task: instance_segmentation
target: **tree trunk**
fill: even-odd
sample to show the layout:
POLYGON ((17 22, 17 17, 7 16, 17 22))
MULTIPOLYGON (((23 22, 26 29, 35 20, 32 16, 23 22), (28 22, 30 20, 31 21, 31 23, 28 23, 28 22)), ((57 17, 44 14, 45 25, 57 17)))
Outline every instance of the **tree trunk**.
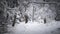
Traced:
POLYGON ((15 24, 16 19, 16 15, 14 15, 14 20, 12 26, 16 25, 15 24))

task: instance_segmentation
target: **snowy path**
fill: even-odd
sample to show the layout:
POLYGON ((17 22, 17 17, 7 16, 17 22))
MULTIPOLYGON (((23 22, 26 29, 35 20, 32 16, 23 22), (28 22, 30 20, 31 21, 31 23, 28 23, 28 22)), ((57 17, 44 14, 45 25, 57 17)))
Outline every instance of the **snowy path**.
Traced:
MULTIPOLYGON (((26 24, 23 22, 15 25, 15 27, 11 27, 11 25, 9 29, 11 32, 9 34, 53 34, 51 32, 56 30, 56 29, 60 27, 60 23, 59 22, 55 22, 53 21, 52 23, 48 24, 49 23, 45 24, 41 23, 40 24, 36 22, 33 22, 35 23, 30 22, 26 24)), ((7 34, 9 33, 5 33, 7 34)))

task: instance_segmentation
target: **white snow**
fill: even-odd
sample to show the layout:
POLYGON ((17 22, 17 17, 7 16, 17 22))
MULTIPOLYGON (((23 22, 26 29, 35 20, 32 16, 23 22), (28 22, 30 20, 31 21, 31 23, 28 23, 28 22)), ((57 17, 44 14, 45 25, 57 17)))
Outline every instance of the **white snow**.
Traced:
POLYGON ((26 23, 22 22, 18 24, 16 23, 14 27, 13 28, 10 24, 8 30, 12 31, 9 33, 6 34, 51 34, 51 31, 53 31, 57 28, 59 28, 60 24, 59 26, 60 23, 56 21, 53 21, 50 23, 43 24, 45 23, 32 22, 29 21, 29 22, 25 24, 26 23))

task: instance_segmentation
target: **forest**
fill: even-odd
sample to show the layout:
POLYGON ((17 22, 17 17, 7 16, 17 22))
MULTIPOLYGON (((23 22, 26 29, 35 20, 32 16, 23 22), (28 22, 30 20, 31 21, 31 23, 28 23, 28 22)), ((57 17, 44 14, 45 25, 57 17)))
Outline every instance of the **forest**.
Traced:
POLYGON ((60 18, 59 18, 60 17, 60 11, 59 10, 60 10, 59 6, 60 7, 60 3, 59 2, 60 2, 60 0, 50 0, 48 1, 48 0, 0 0, 0 34, 3 34, 8 32, 8 29, 10 26, 15 27, 16 23, 19 24, 21 23, 24 22, 24 24, 33 23, 37 22, 39 25, 40 23, 46 24, 49 23, 49 24, 54 21, 55 22, 55 21, 60 21, 60 18), (9 25, 11 25, 9 26, 9 25))

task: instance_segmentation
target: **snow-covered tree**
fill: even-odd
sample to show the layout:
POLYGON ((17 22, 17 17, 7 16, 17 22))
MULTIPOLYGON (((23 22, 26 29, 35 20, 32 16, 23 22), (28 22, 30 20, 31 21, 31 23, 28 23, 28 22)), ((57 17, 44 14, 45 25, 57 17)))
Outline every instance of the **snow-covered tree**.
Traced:
POLYGON ((45 4, 38 4, 33 3, 29 4, 29 7, 28 7, 26 12, 29 16, 30 18, 35 20, 36 21, 40 22, 44 22, 45 17, 46 19, 47 20, 45 21, 50 22, 52 19, 53 21, 56 15, 56 14, 55 10, 56 12, 55 7, 51 7, 54 5, 52 4, 53 5, 45 4), (52 8, 53 8, 53 9, 52 10, 52 8))

